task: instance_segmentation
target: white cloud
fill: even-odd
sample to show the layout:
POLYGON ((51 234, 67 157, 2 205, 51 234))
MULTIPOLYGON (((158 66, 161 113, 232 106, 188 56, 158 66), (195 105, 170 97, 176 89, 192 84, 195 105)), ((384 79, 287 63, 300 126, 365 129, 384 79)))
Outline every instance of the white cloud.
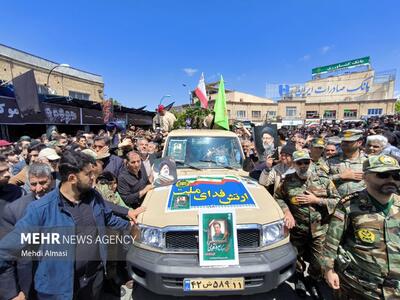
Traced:
POLYGON ((320 49, 321 51, 321 52, 323 55, 330 51, 331 49, 332 51, 333 46, 324 46, 320 49))
POLYGON ((198 70, 193 68, 184 68, 183 71, 190 77, 192 77, 197 71, 198 73, 198 70))
POLYGON ((311 55, 309 54, 307 54, 305 55, 298 60, 300 61, 309 61, 311 59, 311 55))
POLYGON ((400 91, 399 90, 395 90, 394 93, 394 97, 396 98, 400 98, 400 91))

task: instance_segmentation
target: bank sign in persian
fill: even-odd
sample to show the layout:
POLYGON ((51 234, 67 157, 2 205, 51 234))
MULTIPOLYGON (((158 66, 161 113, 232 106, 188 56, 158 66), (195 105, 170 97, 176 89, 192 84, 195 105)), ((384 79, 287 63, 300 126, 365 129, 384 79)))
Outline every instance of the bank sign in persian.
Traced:
POLYGON ((312 70, 312 75, 322 74, 335 71, 342 69, 348 68, 352 68, 363 65, 369 65, 370 63, 370 57, 368 56, 369 57, 365 57, 339 63, 320 67, 314 68, 312 70))
POLYGON ((172 211, 193 210, 201 208, 210 208, 239 207, 252 208, 257 206, 252 196, 243 183, 237 176, 197 176, 193 177, 180 178, 171 188, 167 205, 167 211, 172 211))

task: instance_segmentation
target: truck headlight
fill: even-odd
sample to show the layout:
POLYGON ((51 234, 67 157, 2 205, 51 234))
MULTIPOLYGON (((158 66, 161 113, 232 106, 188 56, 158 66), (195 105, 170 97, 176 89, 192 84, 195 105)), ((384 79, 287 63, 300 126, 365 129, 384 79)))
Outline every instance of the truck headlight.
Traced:
POLYGON ((146 245, 153 247, 159 248, 163 248, 164 246, 164 238, 163 233, 160 228, 152 227, 151 226, 139 225, 140 231, 140 237, 137 241, 146 245))
POLYGON ((268 224, 263 225, 262 228, 262 246, 266 246, 277 242, 287 237, 288 233, 285 229, 284 223, 282 219, 280 221, 268 224))

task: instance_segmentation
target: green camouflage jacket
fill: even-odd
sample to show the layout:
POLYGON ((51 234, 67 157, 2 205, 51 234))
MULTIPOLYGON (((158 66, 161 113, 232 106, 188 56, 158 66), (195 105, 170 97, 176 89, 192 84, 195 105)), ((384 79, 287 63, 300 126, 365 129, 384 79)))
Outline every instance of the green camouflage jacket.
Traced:
POLYGON ((315 162, 313 160, 314 165, 321 171, 327 174, 329 174, 329 167, 327 163, 324 158, 320 157, 322 158, 319 158, 319 160, 315 162))
POLYGON ((327 163, 329 168, 329 174, 331 179, 334 183, 341 197, 344 197, 352 193, 362 190, 366 187, 364 181, 342 180, 339 175, 345 169, 351 169, 355 171, 362 171, 363 162, 368 158, 364 154, 360 154, 358 158, 354 160, 346 159, 343 155, 339 155, 328 159, 327 163))
POLYGON ((385 278, 398 280, 400 285, 400 196, 392 195, 394 202, 387 216, 382 212, 377 211, 367 191, 363 191, 352 194, 342 199, 332 215, 322 255, 322 265, 325 270, 334 268, 339 246, 340 245, 346 250, 351 262, 344 271, 340 271, 336 268, 339 273, 346 278, 346 283, 370 299, 400 299, 400 289, 383 289, 383 293, 379 286, 385 278), (397 295, 393 298, 389 295, 397 295))
POLYGON ((339 201, 340 197, 333 183, 325 173, 316 169, 315 165, 311 165, 312 171, 311 176, 306 180, 300 179, 296 173, 287 174, 274 194, 275 199, 283 210, 289 208, 298 225, 295 226, 306 227, 311 227, 311 232, 313 237, 321 235, 325 232, 325 228, 322 228, 321 221, 325 220, 330 214, 332 214, 336 205, 339 201), (305 192, 306 191, 312 192, 318 197, 323 199, 324 204, 322 206, 318 205, 298 205, 296 202, 296 196, 305 192))

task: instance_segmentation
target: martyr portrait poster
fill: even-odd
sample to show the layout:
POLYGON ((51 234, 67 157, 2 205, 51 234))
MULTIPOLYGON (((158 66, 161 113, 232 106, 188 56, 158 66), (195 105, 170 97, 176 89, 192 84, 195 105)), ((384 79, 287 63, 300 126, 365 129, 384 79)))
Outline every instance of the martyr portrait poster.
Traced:
POLYGON ((238 248, 236 226, 236 219, 235 210, 232 209, 228 210, 224 209, 224 210, 213 209, 211 210, 199 210, 199 242, 200 266, 219 266, 238 265, 239 263, 238 248))

